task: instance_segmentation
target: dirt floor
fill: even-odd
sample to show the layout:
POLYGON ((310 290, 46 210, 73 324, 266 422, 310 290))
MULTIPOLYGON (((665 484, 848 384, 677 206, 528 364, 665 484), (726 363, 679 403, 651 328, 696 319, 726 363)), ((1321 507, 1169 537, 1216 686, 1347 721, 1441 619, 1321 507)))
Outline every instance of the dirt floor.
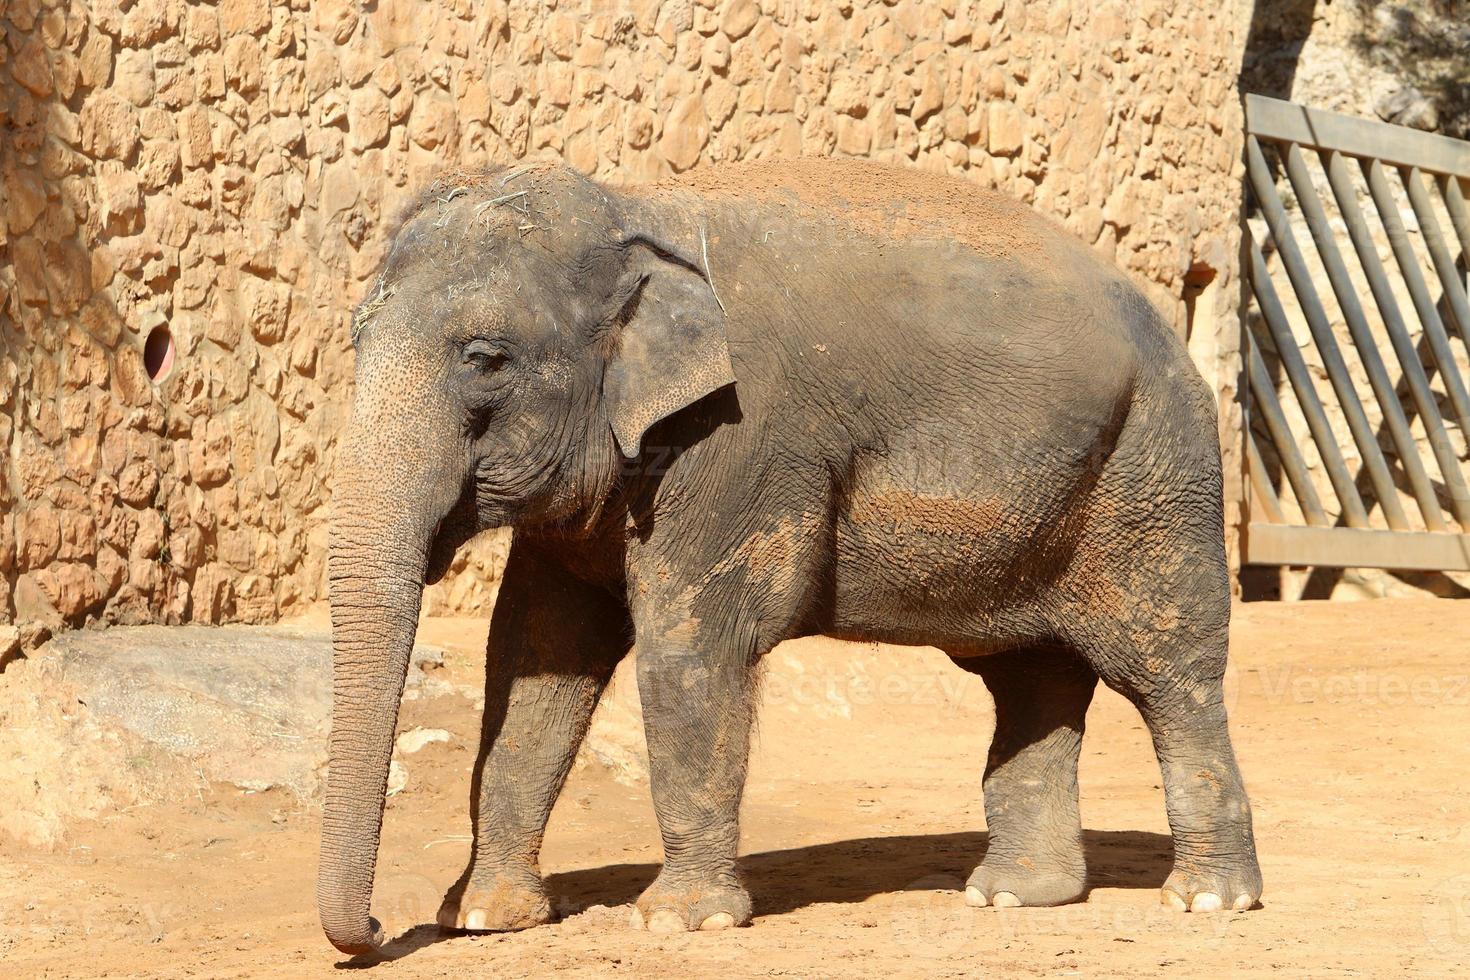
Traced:
MULTIPOLYGON (((1030 975, 1138 976, 1180 969, 1205 974, 1365 975, 1462 973, 1470 959, 1470 667, 1470 601, 1385 600, 1363 603, 1253 604, 1237 609, 1230 694, 1236 743, 1253 800, 1266 889, 1263 908, 1246 914, 1175 915, 1157 905, 1171 852, 1156 765, 1138 716, 1117 695, 1101 691, 1090 712, 1082 769, 1083 811, 1093 888, 1086 903, 1055 909, 969 909, 961 898, 963 880, 986 847, 978 779, 990 733, 990 702, 980 682, 929 652, 806 641, 772 669, 744 811, 743 865, 758 913, 751 929, 664 937, 629 930, 628 904, 655 873, 659 852, 647 787, 595 764, 577 768, 552 819, 543 859, 562 922, 511 936, 442 936, 431 923, 443 889, 460 872, 468 849, 467 784, 478 720, 472 701, 455 692, 407 703, 401 727, 445 727, 454 737, 414 754, 408 787, 389 800, 374 910, 395 938, 383 963, 344 964, 321 936, 312 904, 317 838, 316 813, 284 794, 214 786, 184 804, 143 806, 74 828, 55 852, 0 848, 0 976, 331 977, 340 966, 362 966, 374 978, 465 975, 664 976, 1030 975)), ((482 621, 434 620, 423 635, 450 650, 445 670, 458 684, 474 683, 481 670, 482 621)))

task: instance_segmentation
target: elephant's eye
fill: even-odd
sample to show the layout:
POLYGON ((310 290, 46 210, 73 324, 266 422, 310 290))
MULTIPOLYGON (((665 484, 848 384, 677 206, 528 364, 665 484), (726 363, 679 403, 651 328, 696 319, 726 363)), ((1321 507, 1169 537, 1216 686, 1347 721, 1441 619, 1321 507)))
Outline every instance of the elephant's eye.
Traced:
POLYGON ((484 339, 473 339, 463 347, 463 359, 466 364, 472 364, 479 370, 487 373, 499 370, 508 360, 508 355, 504 348, 484 339))

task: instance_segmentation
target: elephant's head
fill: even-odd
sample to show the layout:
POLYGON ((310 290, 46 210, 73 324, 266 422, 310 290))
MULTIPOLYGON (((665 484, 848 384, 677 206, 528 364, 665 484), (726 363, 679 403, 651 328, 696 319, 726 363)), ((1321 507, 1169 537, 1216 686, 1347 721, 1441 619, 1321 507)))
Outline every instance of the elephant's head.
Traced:
POLYGON ((351 421, 340 443, 333 492, 329 565, 334 647, 334 707, 318 888, 318 909, 329 940, 351 954, 373 949, 383 939, 369 909, 387 774, 400 696, 426 579, 441 574, 454 547, 483 528, 510 524, 573 525, 590 519, 617 479, 619 456, 635 457, 650 425, 733 381, 721 307, 701 273, 701 220, 680 206, 614 195, 573 172, 545 167, 441 177, 406 211, 377 281, 352 318, 357 374, 351 421))

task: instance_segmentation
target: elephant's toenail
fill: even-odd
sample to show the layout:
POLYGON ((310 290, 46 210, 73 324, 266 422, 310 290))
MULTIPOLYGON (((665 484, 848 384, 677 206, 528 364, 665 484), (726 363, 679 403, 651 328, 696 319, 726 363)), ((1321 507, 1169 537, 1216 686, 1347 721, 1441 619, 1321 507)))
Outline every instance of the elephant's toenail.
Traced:
POLYGON ((1161 892, 1161 904, 1172 911, 1183 912, 1187 910, 1188 906, 1180 895, 1169 889, 1163 889, 1161 892))
POLYGON ((630 920, 630 924, 633 929, 643 931, 646 927, 645 919, 640 909, 635 905, 631 911, 630 920))
POLYGON ((1013 893, 1005 891, 996 892, 992 899, 993 905, 998 908, 1010 908, 1021 907, 1022 903, 1018 896, 1013 893))
POLYGON ((654 911, 648 919, 648 931, 656 933, 671 933, 685 931, 686 927, 685 922, 677 913, 669 909, 659 909, 654 911))
POLYGON ((973 886, 968 886, 965 891, 965 898, 967 906, 979 908, 987 907, 989 903, 985 894, 979 889, 973 886))
POLYGON ((1243 911, 1251 909, 1255 902, 1249 894, 1242 894, 1236 898, 1232 906, 1234 910, 1243 911))
POLYGON ((487 914, 485 910, 476 908, 469 911, 465 917, 464 922, 464 928, 468 930, 481 930, 485 929, 487 920, 487 914))
POLYGON ((1209 912, 1218 911, 1224 906, 1220 896, 1213 893, 1199 893, 1193 899, 1190 906, 1190 912, 1209 912))
POLYGON ((717 912, 705 918, 699 927, 701 931, 711 931, 725 929, 733 927, 735 923, 734 916, 727 912, 717 912))

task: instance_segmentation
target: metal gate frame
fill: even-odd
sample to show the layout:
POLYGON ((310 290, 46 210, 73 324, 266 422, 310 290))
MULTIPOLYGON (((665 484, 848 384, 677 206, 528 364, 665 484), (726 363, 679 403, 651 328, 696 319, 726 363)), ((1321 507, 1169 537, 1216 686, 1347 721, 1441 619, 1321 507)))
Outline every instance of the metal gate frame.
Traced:
POLYGON ((1296 342, 1260 244, 1246 233, 1246 277, 1275 352, 1341 508, 1336 520, 1327 515, 1283 412, 1277 385, 1248 326, 1243 330, 1246 388, 1245 446, 1249 519, 1242 542, 1242 561, 1248 564, 1470 571, 1470 491, 1466 467, 1449 439, 1445 417, 1470 437, 1470 395, 1455 359, 1447 324, 1470 345, 1470 305, 1464 277, 1470 250, 1470 143, 1407 128, 1308 108, 1250 94, 1245 99, 1248 182, 1362 461, 1362 472, 1353 476, 1334 437, 1321 398, 1296 342), (1415 528, 1399 499, 1395 475, 1364 409, 1278 192, 1260 143, 1272 144, 1301 209, 1381 417, 1389 452, 1398 458, 1399 479, 1416 504, 1424 528, 1415 528), (1390 378, 1342 253, 1307 166, 1304 150, 1317 155, 1402 375, 1398 385, 1390 378), (1417 346, 1377 250, 1347 163, 1352 160, 1361 172, 1423 333, 1417 346), (1307 525, 1289 523, 1251 428, 1251 416, 1258 414, 1307 525), (1395 201, 1384 167, 1396 168, 1443 294, 1435 301, 1395 201), (1441 479, 1436 487, 1410 431, 1414 414, 1420 420, 1441 479), (1430 191, 1437 190, 1461 250, 1456 259, 1435 215, 1430 191), (1371 528, 1362 490, 1370 490, 1388 529, 1371 528), (1439 371, 1449 411, 1443 414, 1429 382, 1431 370, 1439 371))

